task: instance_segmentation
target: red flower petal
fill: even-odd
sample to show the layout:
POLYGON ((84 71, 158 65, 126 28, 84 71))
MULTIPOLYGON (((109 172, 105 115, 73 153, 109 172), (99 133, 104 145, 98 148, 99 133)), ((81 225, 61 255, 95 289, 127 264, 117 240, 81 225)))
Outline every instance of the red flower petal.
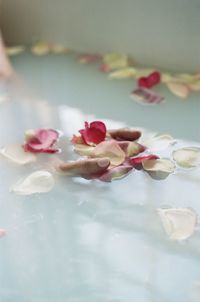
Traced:
POLYGON ((26 143, 26 144, 23 145, 25 151, 28 151, 36 153, 54 153, 58 152, 58 149, 54 149, 53 146, 57 141, 59 136, 59 133, 56 131, 52 129, 37 129, 34 134, 34 136, 29 138, 26 143))
POLYGON ((160 83, 161 79, 161 76, 159 72, 157 71, 154 72, 150 74, 150 75, 146 77, 142 77, 138 79, 138 86, 142 88, 151 88, 156 85, 160 83))
POLYGON ((108 73, 110 70, 110 68, 108 64, 103 63, 103 64, 100 65, 100 71, 105 72, 103 73, 108 73))
POLYGON ((143 155, 145 156, 133 157, 129 159, 129 163, 134 167, 137 168, 141 168, 142 162, 146 161, 147 160, 151 160, 158 159, 160 158, 156 155, 143 155))
POLYGON ((89 126, 88 122, 85 122, 85 129, 78 130, 84 142, 89 145, 96 145, 105 140, 106 134, 106 127, 104 123, 100 121, 93 121, 89 126))

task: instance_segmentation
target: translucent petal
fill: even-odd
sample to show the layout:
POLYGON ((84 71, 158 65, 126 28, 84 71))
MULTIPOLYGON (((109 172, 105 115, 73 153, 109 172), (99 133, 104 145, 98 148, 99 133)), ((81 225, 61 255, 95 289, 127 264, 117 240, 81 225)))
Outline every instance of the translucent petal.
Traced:
POLYGON ((175 95, 179 97, 184 98, 188 97, 189 93, 190 92, 188 87, 186 87, 188 86, 182 83, 177 83, 169 82, 171 83, 167 83, 167 86, 170 91, 175 95))
POLYGON ((148 105, 153 105, 162 103, 164 101, 164 97, 159 95, 159 94, 154 91, 150 89, 142 88, 136 88, 131 94, 131 98, 137 102, 141 104, 148 105))
POLYGON ((10 191, 20 195, 29 195, 37 193, 44 193, 48 192, 52 190, 55 184, 53 176, 50 172, 40 170, 42 171, 38 171, 34 172, 25 178, 24 179, 20 179, 15 185, 10 188, 10 191))
POLYGON ((170 160, 166 159, 155 159, 153 160, 147 160, 143 162, 142 163, 144 170, 148 171, 157 172, 155 171, 169 173, 173 173, 176 167, 174 163, 170 160))
POLYGON ((180 166, 185 168, 189 168, 194 167, 200 165, 200 148, 194 147, 187 147, 189 148, 184 148, 178 149, 173 152, 173 158, 177 163, 180 166))
POLYGON ((40 56, 48 54, 50 51, 50 45, 46 42, 37 42, 36 44, 32 46, 31 51, 34 54, 40 56))
POLYGON ((118 69, 127 67, 128 65, 128 58, 126 54, 114 53, 108 53, 103 56, 103 63, 107 65, 108 66, 110 70, 118 69))
POLYGON ((197 224, 197 215, 195 211, 191 209, 187 208, 171 208, 167 209, 158 209, 158 213, 161 219, 164 228, 166 232, 170 239, 175 240, 184 240, 190 237, 193 233, 197 224))
POLYGON ((161 134, 163 135, 155 136, 154 136, 150 138, 146 141, 143 142, 143 143, 150 151, 155 152, 153 151, 158 151, 166 149, 171 145, 175 144, 176 142, 176 140, 171 136, 167 134, 161 134))
POLYGON ((95 147, 84 144, 74 144, 74 151, 80 155, 83 156, 91 156, 91 154, 93 151, 95 147))
POLYGON ((23 52, 24 52, 25 48, 23 45, 18 45, 20 46, 14 46, 6 48, 6 51, 7 55, 12 56, 17 55, 23 52))
POLYGON ((125 159, 125 153, 119 146, 116 142, 112 140, 113 141, 106 141, 102 142, 95 147, 91 155, 93 157, 107 157, 110 159, 111 165, 115 166, 119 165, 123 163, 125 159))
POLYGON ((22 146, 18 144, 13 144, 9 145, 0 150, 0 154, 7 158, 13 162, 22 165, 37 161, 36 160, 36 158, 35 154, 29 152, 25 152, 22 146))
POLYGON ((123 68, 110 73, 109 76, 109 78, 114 79, 124 79, 134 77, 136 73, 136 70, 134 68, 130 67, 128 68, 123 68))
POLYGON ((107 170, 104 174, 99 177, 99 180, 106 182, 110 182, 110 181, 123 178, 129 174, 129 173, 133 168, 133 166, 129 165, 119 165, 121 166, 113 167, 107 170))

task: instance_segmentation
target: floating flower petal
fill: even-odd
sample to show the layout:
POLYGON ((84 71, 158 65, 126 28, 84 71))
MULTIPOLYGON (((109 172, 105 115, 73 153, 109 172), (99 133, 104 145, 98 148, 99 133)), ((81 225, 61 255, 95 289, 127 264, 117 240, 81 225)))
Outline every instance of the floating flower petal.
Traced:
POLYGON ((6 234, 6 230, 4 229, 0 229, 0 238, 4 237, 6 234))
POLYGON ((129 159, 129 161, 133 167, 140 168, 142 167, 142 163, 147 160, 153 160, 158 159, 160 158, 156 155, 145 155, 143 156, 133 157, 129 159))
POLYGON ((113 140, 109 141, 106 141, 102 142, 95 147, 91 155, 91 157, 96 158, 101 157, 105 157, 110 159, 111 165, 116 166, 122 164, 124 161, 126 156, 124 151, 122 150, 118 144, 118 143, 113 140))
POLYGON ((57 43, 55 44, 51 44, 50 49, 51 53, 56 54, 61 54, 69 52, 69 49, 68 49, 64 46, 61 44, 57 43))
POLYGON ((174 172, 176 167, 174 163, 171 161, 167 159, 155 159, 153 160, 147 160, 142 162, 143 169, 148 172, 149 175, 154 179, 158 180, 165 179, 170 174, 174 172))
POLYGON ((25 152, 22 146, 18 144, 12 144, 10 145, 9 145, 0 150, 0 152, 3 156, 16 163, 22 165, 37 161, 36 160, 36 158, 35 154, 31 153, 25 152))
POLYGON ((52 129, 38 129, 36 130, 28 130, 25 134, 26 138, 26 142, 23 146, 25 151, 27 151, 35 153, 55 153, 59 151, 59 150, 54 148, 54 145, 57 141, 59 137, 59 133, 56 131, 52 129))
POLYGON ((45 42, 37 42, 36 44, 32 46, 31 51, 33 54, 38 56, 47 55, 49 52, 50 54, 50 47, 49 43, 45 42))
POLYGON ((197 215, 195 211, 191 209, 187 208, 171 208, 167 209, 158 209, 158 213, 161 219, 164 228, 166 232, 170 239, 175 240, 184 240, 190 237, 193 233, 197 224, 197 215))
POLYGON ((187 98, 189 94, 190 91, 189 90, 188 86, 186 84, 180 83, 169 82, 168 84, 167 82, 167 86, 170 91, 177 96, 183 98, 187 98))
POLYGON ((130 67, 128 68, 124 68, 114 71, 109 74, 109 78, 114 79, 122 79, 131 78, 135 76, 136 72, 136 70, 134 68, 130 67))
POLYGON ((101 59, 101 56, 97 54, 83 54, 79 56, 78 61, 79 63, 84 64, 96 63, 97 62, 101 59))
POLYGON ((146 147, 136 142, 124 141, 118 141, 118 144, 123 151, 124 151, 126 156, 129 157, 138 155, 140 153, 144 152, 146 149, 146 147))
POLYGON ((55 184, 53 176, 50 172, 40 170, 42 171, 38 171, 34 172, 25 178, 24 179, 20 179, 15 185, 11 187, 10 191, 20 195, 29 195, 37 193, 44 193, 48 192, 52 190, 55 184))
POLYGON ((153 105, 158 104, 159 104, 164 101, 164 97, 160 95, 149 89, 141 88, 137 88, 131 93, 131 97, 136 101, 141 104, 153 105))
POLYGON ((200 148, 194 147, 187 147, 189 148, 184 148, 178 149, 173 152, 173 158, 179 166, 183 167, 184 168, 189 168, 193 167, 198 166, 200 165, 200 148))
POLYGON ((161 76, 159 72, 157 71, 155 71, 153 72, 146 77, 142 77, 138 79, 138 87, 143 88, 147 88, 147 89, 151 88, 156 85, 160 83, 161 79, 161 76))
POLYGON ((122 165, 115 167, 113 167, 109 169, 101 175, 98 179, 105 182, 111 182, 112 180, 121 179, 128 175, 129 173, 133 168, 133 166, 129 165, 125 164, 127 165, 122 165))
POLYGON ((92 153, 95 147, 93 146, 91 146, 83 144, 74 144, 74 151, 80 155, 83 156, 91 156, 92 153))
POLYGON ((105 140, 106 134, 106 127, 104 123, 99 121, 95 121, 91 123, 85 122, 85 129, 83 129, 79 130, 79 131, 84 142, 89 145, 96 145, 105 140))
POLYGON ((112 53, 108 53, 103 56, 103 63, 107 65, 109 68, 109 70, 113 70, 127 67, 128 65, 128 58, 126 54, 112 53))
POLYGON ((161 134, 163 135, 155 136, 154 136, 150 138, 146 141, 143 142, 143 143, 150 151, 155 152, 153 151, 158 151, 166 149, 171 145, 175 144, 176 142, 176 140, 171 136, 167 134, 161 134))
POLYGON ((8 56, 12 56, 17 55, 23 52, 24 52, 25 48, 24 46, 20 45, 18 46, 14 46, 6 48, 6 52, 8 56))

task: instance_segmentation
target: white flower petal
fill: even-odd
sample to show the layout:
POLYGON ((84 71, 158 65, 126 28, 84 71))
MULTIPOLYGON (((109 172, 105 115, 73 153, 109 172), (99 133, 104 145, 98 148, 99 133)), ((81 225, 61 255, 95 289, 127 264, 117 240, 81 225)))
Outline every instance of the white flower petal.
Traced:
POLYGON ((19 46, 14 46, 6 48, 6 51, 7 55, 12 56, 17 55, 23 52, 24 52, 25 48, 23 45, 17 45, 19 46))
POLYGON ((173 153, 173 158, 177 163, 180 166, 185 168, 189 168, 194 167, 200 165, 200 148, 194 147, 187 147, 189 148, 184 148, 176 150, 173 153))
POLYGON ((21 145, 17 144, 12 144, 10 145, 9 145, 0 150, 0 154, 4 155, 3 156, 16 163, 22 165, 29 163, 37 161, 36 160, 36 155, 32 153, 28 152, 25 152, 21 145))
POLYGON ((161 134, 163 135, 155 136, 154 136, 148 139, 146 142, 144 140, 143 144, 152 152, 160 151, 166 149, 171 145, 175 144, 176 142, 176 140, 171 136, 167 134, 161 134))
POLYGON ((37 193, 44 193, 48 192, 52 190, 55 184, 53 176, 50 172, 40 170, 42 171, 38 171, 34 172, 25 178, 24 179, 20 179, 15 185, 10 188, 10 191, 20 195, 29 195, 37 193))
POLYGON ((190 237, 193 233, 197 224, 197 215, 195 211, 191 209, 187 208, 171 208, 167 209, 158 209, 158 213, 161 219, 164 228, 166 232, 170 239, 175 240, 184 240, 190 237))
POLYGON ((175 165, 171 160, 165 159, 156 159, 154 160, 147 160, 143 162, 142 163, 144 170, 154 172, 160 172, 173 173, 175 169, 176 166, 175 165))

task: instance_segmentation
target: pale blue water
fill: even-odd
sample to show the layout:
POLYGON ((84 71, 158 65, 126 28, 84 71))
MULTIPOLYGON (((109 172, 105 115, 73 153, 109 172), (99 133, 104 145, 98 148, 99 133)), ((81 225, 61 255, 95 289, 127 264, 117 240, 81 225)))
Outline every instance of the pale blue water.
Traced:
MULTIPOLYGON (((1 184, 0 189, 0 227, 7 229, 7 236, 0 239, 0 302, 133 302, 177 302, 200 301, 192 299, 194 282, 200 281, 200 235, 199 230, 188 240, 183 243, 172 242, 167 238, 156 212, 157 208, 162 206, 183 207, 192 207, 200 215, 199 184, 200 178, 199 169, 170 175, 165 181, 155 181, 146 174, 136 171, 123 180, 107 184, 96 181, 91 182, 60 177, 56 179, 56 186, 50 193, 25 197, 15 195, 9 192, 9 187, 21 177, 43 167, 50 168, 51 158, 44 157, 37 164, 24 167, 19 167, 0 157, 1 184)), ((68 136, 87 117, 83 114, 93 114, 98 118, 105 118, 117 123, 122 122, 131 126, 135 125, 161 132, 168 132, 175 136, 199 142, 199 101, 197 95, 184 102, 168 94, 166 103, 153 107, 141 106, 128 97, 134 85, 131 80, 123 81, 109 81, 104 74, 98 73, 95 66, 83 66, 75 63, 72 56, 53 56, 37 58, 27 54, 14 58, 14 64, 17 70, 32 88, 23 93, 14 94, 11 101, 0 106, 1 146, 13 142, 22 142, 24 130, 34 127, 51 127, 63 130, 68 136)), ((62 159, 73 159, 73 154, 67 140, 62 142, 64 149, 62 159)))

